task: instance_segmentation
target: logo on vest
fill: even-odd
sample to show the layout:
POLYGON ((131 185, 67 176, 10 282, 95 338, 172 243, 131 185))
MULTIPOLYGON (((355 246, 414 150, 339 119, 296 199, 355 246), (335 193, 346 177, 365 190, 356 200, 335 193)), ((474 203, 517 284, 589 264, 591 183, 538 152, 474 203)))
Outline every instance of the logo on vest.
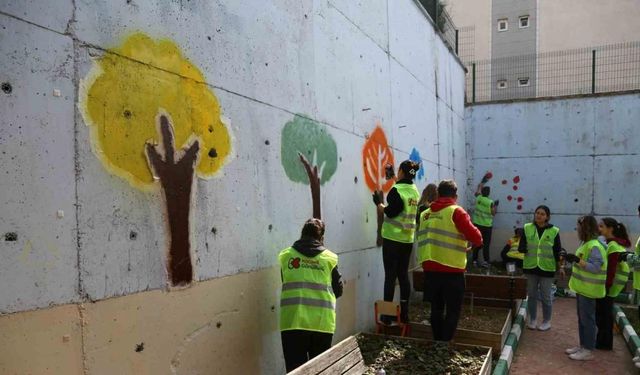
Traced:
POLYGON ((292 270, 293 269, 297 269, 301 268, 313 270, 323 271, 324 269, 318 260, 312 259, 302 259, 298 257, 294 258, 290 258, 288 262, 288 269, 292 270))
POLYGON ((300 258, 290 258, 288 262, 288 269, 298 269, 300 266, 300 258))
POLYGON ((409 206, 413 206, 417 207, 418 203, 418 200, 417 200, 413 198, 409 198, 408 201, 409 206))

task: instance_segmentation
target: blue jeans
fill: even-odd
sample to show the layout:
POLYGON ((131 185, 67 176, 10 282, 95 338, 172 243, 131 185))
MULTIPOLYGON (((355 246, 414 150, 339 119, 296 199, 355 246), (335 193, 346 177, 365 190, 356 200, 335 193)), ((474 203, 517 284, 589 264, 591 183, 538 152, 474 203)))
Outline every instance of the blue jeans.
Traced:
POLYGON ((590 298, 577 294, 577 308, 579 327, 579 333, 580 345, 587 350, 594 350, 596 341, 597 330, 595 316, 596 306, 596 299, 590 298))
POLYGON ((530 321, 535 322, 537 317, 537 303, 540 296, 541 296, 541 300, 543 317, 543 322, 551 322, 552 312, 551 287, 553 283, 553 277, 543 277, 532 274, 525 274, 527 281, 527 291, 528 297, 527 308, 527 312, 530 318, 530 321))

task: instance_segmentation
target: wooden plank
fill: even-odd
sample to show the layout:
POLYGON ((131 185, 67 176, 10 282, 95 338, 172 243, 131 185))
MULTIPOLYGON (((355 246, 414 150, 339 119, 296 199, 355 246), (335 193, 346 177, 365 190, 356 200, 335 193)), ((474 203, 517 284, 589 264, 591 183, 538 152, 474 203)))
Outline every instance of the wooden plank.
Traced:
MULTIPOLYGON (((504 299, 522 299, 526 298, 526 291, 527 279, 522 276, 490 275, 482 275, 465 273, 466 292, 474 294, 474 297, 504 299)), ((412 270, 413 287, 415 291, 423 291, 424 287, 424 272, 419 268, 412 270)))
MULTIPOLYGON (((490 375, 492 370, 492 350, 490 347, 487 355, 479 373, 479 375, 490 375)), ((495 353, 499 355, 501 353, 495 353)))
POLYGON ((321 372, 330 367, 335 362, 336 362, 356 349, 359 351, 358 343, 355 336, 350 336, 321 354, 289 373, 291 375, 299 375, 316 374, 321 372))
MULTIPOLYGON (((512 311, 508 309, 508 313, 507 318, 501 332, 500 351, 503 348, 512 326, 512 311)), ((494 349, 495 351, 495 346, 494 349)))
POLYGON ((364 361, 359 347, 357 347, 346 355, 333 363, 332 363, 330 367, 319 373, 319 374, 324 375, 335 374, 336 370, 343 369, 349 369, 355 365, 359 362, 364 361))
POLYGON ((368 368, 367 367, 364 362, 364 360, 362 360, 354 365, 354 366, 344 372, 341 373, 344 375, 360 375, 366 372, 368 368))

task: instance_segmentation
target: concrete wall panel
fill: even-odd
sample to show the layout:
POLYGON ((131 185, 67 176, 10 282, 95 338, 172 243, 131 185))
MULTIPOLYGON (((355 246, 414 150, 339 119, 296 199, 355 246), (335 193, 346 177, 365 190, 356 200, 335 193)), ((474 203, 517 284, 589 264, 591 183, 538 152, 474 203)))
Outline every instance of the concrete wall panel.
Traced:
POLYGON ((0 312, 10 312, 43 307, 56 303, 67 303, 78 299, 77 288, 78 282, 75 214, 74 139, 74 119, 73 44, 70 38, 0 14, 0 46, 2 66, 0 77, 2 84, 0 111, 3 115, 0 122, 0 204, 2 211, 0 218, 0 253, 4 254, 0 267, 0 312))
POLYGON ((358 2, 329 0, 330 5, 337 9, 342 15, 357 27, 377 44, 382 49, 388 51, 388 37, 387 0, 375 0, 364 2, 358 2))
POLYGON ((66 32, 73 15, 73 0, 57 0, 54 7, 50 2, 44 2, 36 0, 5 0, 0 3, 0 11, 7 14, 35 24, 47 29, 60 33, 66 32))

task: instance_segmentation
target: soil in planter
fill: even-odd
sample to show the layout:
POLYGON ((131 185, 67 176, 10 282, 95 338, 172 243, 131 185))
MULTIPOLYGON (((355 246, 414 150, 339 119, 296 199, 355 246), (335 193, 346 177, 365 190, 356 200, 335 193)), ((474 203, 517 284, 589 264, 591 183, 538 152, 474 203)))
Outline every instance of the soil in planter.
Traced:
MULTIPOLYGON (((470 305, 464 305, 462 309, 461 316, 458 324, 458 328, 472 330, 488 332, 493 332, 500 333, 503 327, 508 313, 508 309, 502 309, 490 308, 479 306, 474 306, 472 313, 470 305)), ((425 320, 427 325, 431 313, 430 304, 425 302, 417 302, 411 302, 409 313, 410 322, 416 322, 421 323, 425 320)))
POLYGON ((638 334, 640 334, 640 320, 638 312, 638 308, 635 306, 632 307, 620 306, 626 317, 629 321, 629 322, 636 332, 638 334))
POLYGON ((364 374, 373 375, 380 369, 384 369, 387 374, 440 374, 463 375, 479 374, 487 354, 486 349, 477 348, 463 349, 455 349, 444 343, 425 342, 403 339, 393 339, 388 337, 379 337, 358 335, 357 338, 367 370, 364 374))
MULTIPOLYGON (((509 276, 508 272, 501 262, 491 262, 488 268, 481 267, 477 266, 474 266, 472 262, 467 262, 467 272, 472 274, 493 275, 500 275, 509 276)), ((515 270, 514 276, 519 276, 523 275, 522 269, 516 267, 516 272, 515 270)))

